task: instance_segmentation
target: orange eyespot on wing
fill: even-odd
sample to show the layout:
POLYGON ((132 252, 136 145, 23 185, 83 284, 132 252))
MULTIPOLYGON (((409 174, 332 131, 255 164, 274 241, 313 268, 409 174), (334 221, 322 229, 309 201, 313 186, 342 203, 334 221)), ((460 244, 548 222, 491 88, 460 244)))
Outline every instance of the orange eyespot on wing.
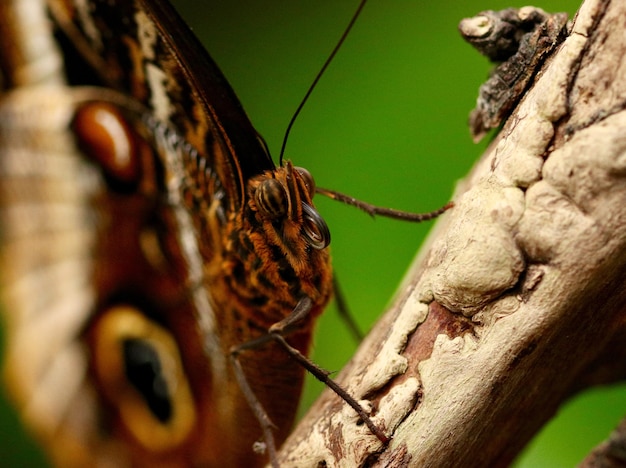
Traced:
POLYGON ((116 306, 104 312, 91 332, 94 368, 97 381, 107 399, 118 416, 120 423, 141 446, 151 452, 167 452, 180 446, 189 437, 196 422, 196 409, 175 339, 166 329, 147 318, 136 309, 129 306, 116 306))

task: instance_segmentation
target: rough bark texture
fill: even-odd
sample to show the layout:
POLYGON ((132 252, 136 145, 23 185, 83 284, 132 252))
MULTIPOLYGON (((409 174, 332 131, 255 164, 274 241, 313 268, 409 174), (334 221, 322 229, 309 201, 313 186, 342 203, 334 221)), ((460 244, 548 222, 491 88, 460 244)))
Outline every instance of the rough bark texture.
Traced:
POLYGON ((586 0, 567 39, 543 67, 532 86, 485 154, 454 195, 456 207, 440 220, 391 308, 366 340, 339 378, 352 394, 374 409, 375 419, 393 439, 385 446, 357 422, 355 413, 326 391, 282 448, 280 458, 283 466, 504 466, 510 462, 567 397, 589 385, 620 380, 626 376, 626 289, 623 285, 626 271, 626 68, 624 61, 626 2, 615 0, 586 0))

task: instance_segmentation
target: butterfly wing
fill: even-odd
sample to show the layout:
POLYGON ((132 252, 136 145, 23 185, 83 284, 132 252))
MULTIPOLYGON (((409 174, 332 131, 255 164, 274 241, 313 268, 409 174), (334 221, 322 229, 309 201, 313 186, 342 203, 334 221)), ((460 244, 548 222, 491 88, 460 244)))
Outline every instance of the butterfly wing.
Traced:
MULTIPOLYGON (((186 466, 199 463, 218 466, 250 466, 266 459, 247 454, 260 432, 243 400, 228 398, 235 390, 229 380, 220 389, 220 377, 226 374, 228 346, 219 340, 215 312, 206 289, 200 286, 206 275, 201 259, 211 257, 225 213, 237 212, 244 205, 246 181, 274 165, 225 79, 172 8, 163 1, 32 2, 26 12, 18 1, 4 6, 12 13, 3 16, 1 34, 19 53, 2 55, 4 93, 0 105, 0 215, 2 226, 2 284, 8 335, 6 375, 24 421, 46 446, 56 463, 66 466, 107 465, 186 466), (108 115, 127 131, 121 140, 134 148, 129 181, 105 155, 89 154, 91 129, 76 129, 77 111, 86 101, 118 101, 125 115, 108 115), (129 376, 148 367, 149 377, 128 384, 129 376), (34 28, 37 32, 35 39, 17 33, 34 28), (57 31, 52 31, 46 17, 50 11, 57 31), (210 210, 213 216, 193 216, 210 210), (137 400, 137 390, 146 398, 137 400)), ((289 421, 293 405, 281 405, 289 421)), ((97 121, 84 118, 91 127, 97 121)))
MULTIPOLYGON (((226 169, 219 175, 227 193, 239 206, 242 202, 245 182, 250 178, 274 167, 263 141, 254 129, 228 82, 198 40, 171 5, 165 1, 91 1, 88 8, 78 6, 85 2, 75 2, 74 8, 67 8, 67 2, 50 1, 54 17, 72 43, 71 48, 75 49, 91 64, 99 79, 109 86, 127 93, 147 106, 158 121, 171 123, 184 139, 198 150, 211 166, 226 169), (217 140, 225 151, 216 154, 212 151, 217 140)), ((79 85, 85 78, 85 68, 81 65, 79 70, 69 68, 70 80, 79 85)))

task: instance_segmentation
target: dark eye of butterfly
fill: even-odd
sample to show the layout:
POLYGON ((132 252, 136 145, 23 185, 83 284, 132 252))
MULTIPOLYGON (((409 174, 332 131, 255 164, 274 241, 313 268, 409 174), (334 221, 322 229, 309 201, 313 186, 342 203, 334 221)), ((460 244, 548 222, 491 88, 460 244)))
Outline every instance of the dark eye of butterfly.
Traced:
POLYGON ((287 195, 284 188, 280 182, 275 179, 265 179, 257 188, 255 194, 255 200, 258 207, 264 214, 272 218, 278 218, 285 215, 287 211, 287 195))

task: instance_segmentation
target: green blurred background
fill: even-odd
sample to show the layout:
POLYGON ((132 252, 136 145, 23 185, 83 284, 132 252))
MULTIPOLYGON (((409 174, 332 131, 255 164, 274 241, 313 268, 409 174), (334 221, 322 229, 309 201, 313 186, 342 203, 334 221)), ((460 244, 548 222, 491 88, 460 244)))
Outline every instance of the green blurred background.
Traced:
MULTIPOLYGON (((486 146, 472 144, 465 121, 491 65, 461 40, 456 28, 459 20, 483 10, 520 6, 507 0, 424 1, 418 0, 370 0, 352 33, 311 98, 292 131, 286 157, 313 173, 318 185, 337 190, 376 204, 412 211, 428 211, 447 203, 456 182, 465 174, 486 146)), ((202 2, 189 0, 177 0, 173 2, 194 29, 233 86, 258 131, 265 137, 276 159, 288 121, 310 83, 343 30, 356 5, 357 0, 280 0, 202 2)), ((431 225, 416 225, 383 219, 374 220, 355 209, 318 197, 317 206, 331 228, 334 266, 351 309, 362 329, 367 330, 383 312, 431 225)), ((626 410, 626 386, 589 391, 566 405, 551 424, 537 438, 517 465, 521 467, 548 467, 573 466, 614 427, 626 410)), ((339 370, 356 348, 332 305, 320 321, 313 359, 329 370, 339 370)), ((0 466, 41 466, 43 462, 35 447, 26 440, 15 418, 2 399, 0 419, 0 466)), ((576 12, 579 0, 545 0, 536 5, 549 11, 576 12)), ((303 405, 308 406, 321 389, 317 382, 309 382, 303 405)))

